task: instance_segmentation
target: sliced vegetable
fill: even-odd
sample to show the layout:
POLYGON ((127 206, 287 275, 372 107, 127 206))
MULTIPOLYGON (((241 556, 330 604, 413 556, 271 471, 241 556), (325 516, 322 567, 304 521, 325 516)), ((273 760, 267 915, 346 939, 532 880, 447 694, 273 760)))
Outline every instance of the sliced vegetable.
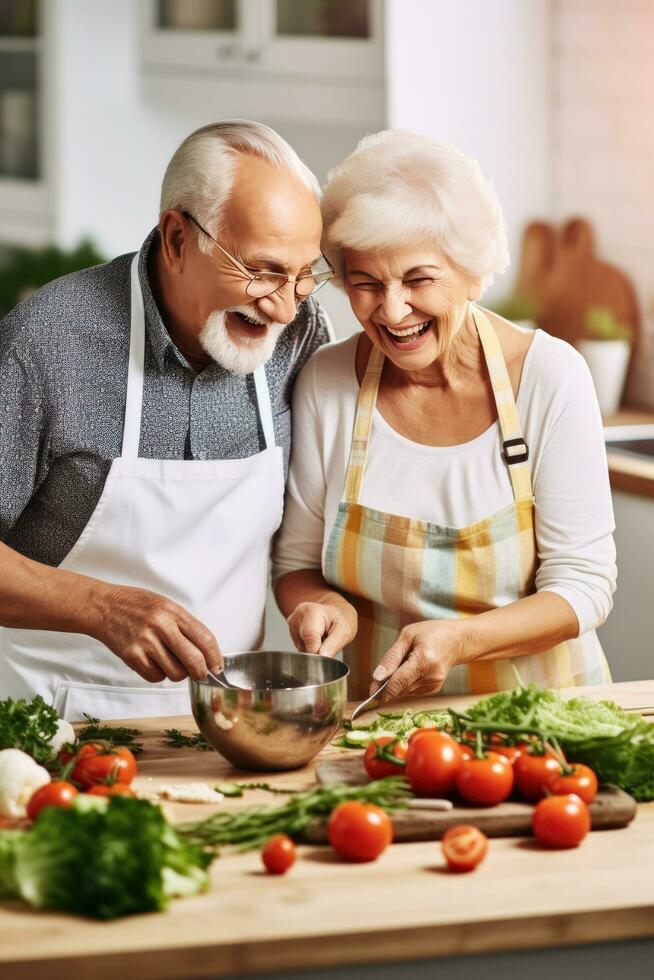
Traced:
POLYGON ((72 783, 61 780, 54 780, 43 785, 32 794, 27 805, 27 815, 30 820, 35 821, 41 810, 48 806, 67 807, 71 806, 74 799, 78 794, 78 790, 72 783))
POLYGON ((564 849, 578 846, 591 828, 591 820, 587 805, 576 795, 570 794, 563 796, 550 796, 539 801, 535 808, 532 818, 532 827, 535 837, 549 848, 564 849))
POLYGON ((461 824, 451 828, 444 834, 441 843, 441 848, 450 870, 457 872, 468 872, 473 870, 485 857, 488 847, 488 840, 485 834, 476 827, 472 825, 461 824))
POLYGON ((284 874, 295 863, 296 857, 296 849, 294 841, 286 835, 282 834, 272 836, 262 850, 262 861, 267 871, 272 874, 284 874))
POLYGON ((355 801, 347 801, 336 807, 329 818, 328 827, 329 842, 336 852, 350 862, 368 862, 376 859, 392 841, 393 833, 391 820, 386 812, 374 804, 367 804, 355 801))

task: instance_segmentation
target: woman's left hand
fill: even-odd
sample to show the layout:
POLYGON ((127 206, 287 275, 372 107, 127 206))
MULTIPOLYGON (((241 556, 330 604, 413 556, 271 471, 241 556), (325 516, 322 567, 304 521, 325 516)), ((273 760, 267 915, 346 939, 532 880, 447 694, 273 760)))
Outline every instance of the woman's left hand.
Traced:
POLYGON ((370 689, 370 694, 374 693, 389 675, 394 674, 384 691, 384 700, 394 700, 407 695, 422 695, 436 693, 442 688, 451 667, 463 660, 463 631, 461 621, 453 620, 422 621, 404 627, 373 673, 373 682, 370 689))

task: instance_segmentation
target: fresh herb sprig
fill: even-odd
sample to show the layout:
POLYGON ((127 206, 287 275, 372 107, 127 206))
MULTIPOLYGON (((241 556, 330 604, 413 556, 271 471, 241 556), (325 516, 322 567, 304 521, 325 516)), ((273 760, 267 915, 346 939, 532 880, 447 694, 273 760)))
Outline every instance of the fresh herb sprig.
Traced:
POLYGON ((237 811, 222 811, 202 821, 177 825, 175 829, 184 839, 207 848, 215 849, 222 845, 233 845, 239 852, 261 847, 273 834, 282 833, 298 838, 313 819, 329 816, 333 809, 341 803, 352 800, 375 804, 391 813, 406 807, 412 794, 404 778, 392 776, 360 786, 350 786, 338 784, 295 794, 285 803, 277 807, 256 806, 237 811))
POLYGON ((209 751, 212 747, 200 733, 185 734, 177 729, 168 729, 164 731, 165 739, 164 744, 170 747, 179 748, 194 748, 201 751, 209 751))
POLYGON ((54 708, 46 704, 42 697, 38 695, 31 700, 6 698, 0 702, 0 750, 8 748, 16 748, 28 754, 39 764, 46 765, 51 761, 53 754, 50 742, 57 731, 59 716, 54 708))
POLYGON ((226 797, 242 797, 245 791, 252 790, 263 790, 273 794, 289 795, 298 793, 299 791, 294 789, 288 788, 277 787, 265 782, 242 783, 227 781, 223 781, 214 785, 214 789, 226 797))
POLYGON ((77 734, 77 742, 100 740, 110 746, 125 746, 135 755, 141 754, 143 750, 143 743, 137 740, 143 733, 138 729, 119 726, 112 726, 100 723, 100 719, 92 717, 87 714, 83 713, 86 724, 77 734))

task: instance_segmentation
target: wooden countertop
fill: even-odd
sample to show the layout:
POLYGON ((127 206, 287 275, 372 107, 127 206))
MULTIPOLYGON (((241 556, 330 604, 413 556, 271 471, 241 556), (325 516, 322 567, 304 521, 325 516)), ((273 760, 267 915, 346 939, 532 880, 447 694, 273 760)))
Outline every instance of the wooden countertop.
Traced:
MULTIPOLYGON (((608 461, 610 482, 613 490, 635 495, 654 498, 654 461, 627 456, 618 452, 608 451, 607 455, 608 461)), ((624 409, 614 415, 604 419, 605 426, 617 426, 645 424, 649 425, 654 424, 654 413, 636 409, 624 409)))
MULTIPOLYGON (((492 839, 487 859, 471 876, 446 873, 437 842, 394 845, 372 865, 347 865, 326 848, 300 847, 296 865, 283 879, 263 874, 258 853, 221 856, 212 866, 212 886, 208 893, 175 902, 167 912, 102 923, 30 910, 20 903, 0 903, 0 977, 21 980, 59 976, 99 979, 113 977, 225 976, 267 970, 286 970, 587 943, 654 936, 654 803, 640 806, 637 818, 627 829, 591 833, 578 850, 547 852, 528 839, 492 839)), ((162 747, 160 733, 168 726, 194 731, 191 718, 137 720, 147 746, 139 762, 138 787, 153 790, 163 782, 211 781, 236 774, 218 754, 162 747)), ((575 690, 599 698, 607 696, 633 710, 654 709, 654 680, 575 690)), ((264 777, 271 782, 304 789, 313 783, 313 766, 295 772, 264 777)), ((212 811, 211 807, 175 804, 174 815, 194 819, 212 811)), ((411 702, 415 708, 447 703, 462 706, 472 698, 420 698, 411 702)), ((245 801, 270 800, 269 794, 251 792, 245 801)), ((349 751, 330 747, 324 751, 337 755, 349 751)))

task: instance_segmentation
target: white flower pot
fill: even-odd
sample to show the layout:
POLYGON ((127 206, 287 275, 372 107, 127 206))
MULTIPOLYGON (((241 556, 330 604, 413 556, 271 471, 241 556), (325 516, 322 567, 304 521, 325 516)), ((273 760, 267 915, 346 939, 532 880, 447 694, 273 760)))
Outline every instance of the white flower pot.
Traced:
POLYGON ((631 350, 630 342, 626 340, 583 340, 578 343, 578 349, 587 362, 597 394, 600 409, 603 415, 610 415, 618 411, 623 391, 631 350))

